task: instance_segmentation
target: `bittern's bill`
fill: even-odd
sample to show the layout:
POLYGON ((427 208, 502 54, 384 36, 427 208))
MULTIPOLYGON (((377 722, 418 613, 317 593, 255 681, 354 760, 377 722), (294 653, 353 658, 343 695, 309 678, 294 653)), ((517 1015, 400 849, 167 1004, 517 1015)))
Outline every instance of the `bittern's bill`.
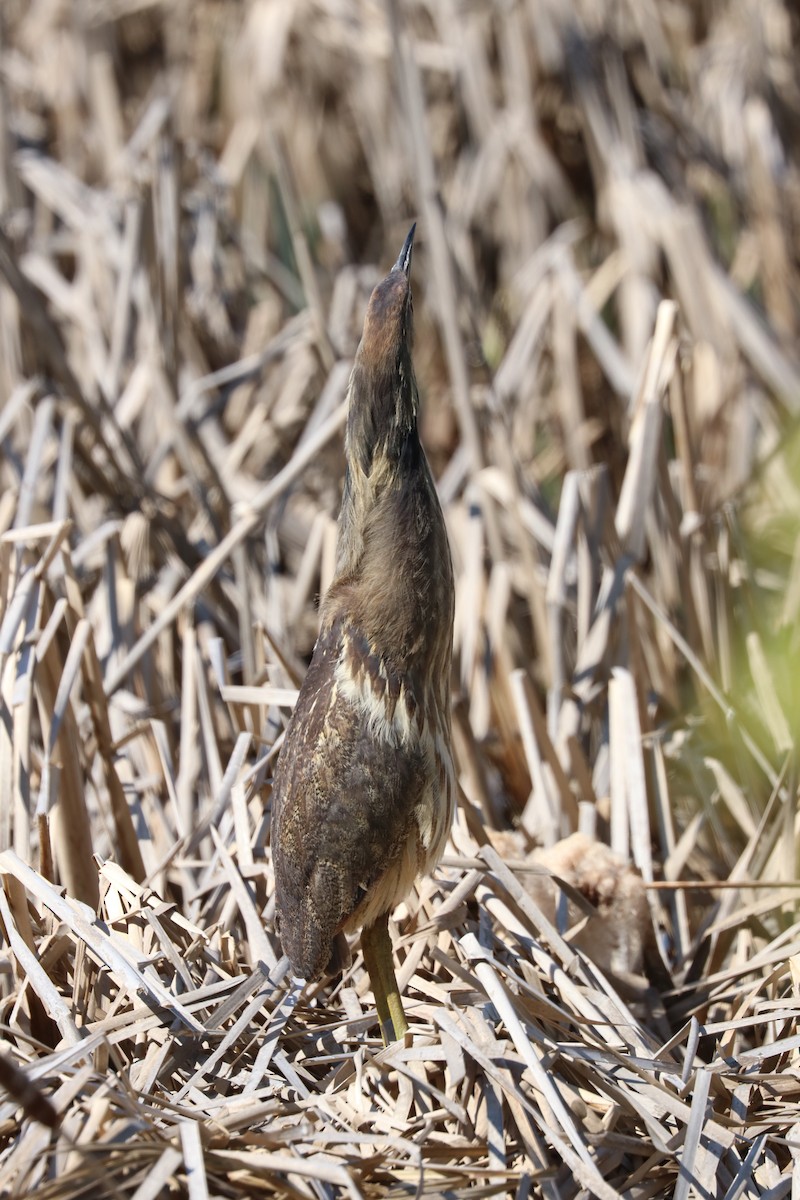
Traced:
POLYGON ((401 1037, 407 1029, 394 973, 387 919, 420 874, 433 868, 441 854, 452 822, 455 798, 450 725, 450 684, 454 594, 452 566, 445 525, 434 483, 418 434, 419 396, 412 365, 412 308, 410 272, 414 231, 412 226, 395 265, 371 295, 349 385, 345 486, 339 521, 335 577, 322 605, 319 637, 288 728, 273 782, 271 836, 276 883, 276 909, 280 939, 295 974, 310 981, 323 975, 335 959, 334 944, 340 934, 363 927, 361 942, 385 1042, 401 1037))

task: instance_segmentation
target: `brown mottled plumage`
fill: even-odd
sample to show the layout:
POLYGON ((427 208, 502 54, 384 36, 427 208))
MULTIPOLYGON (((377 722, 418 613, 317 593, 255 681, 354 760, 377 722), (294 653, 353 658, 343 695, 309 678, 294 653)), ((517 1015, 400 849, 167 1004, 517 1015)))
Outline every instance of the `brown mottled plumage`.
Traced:
POLYGON ((295 974, 311 981, 326 971, 338 933, 381 922, 409 890, 416 875, 432 868, 441 853, 452 822, 455 788, 450 746, 450 674, 454 596, 451 560, 443 516, 417 430, 418 393, 411 362, 412 308, 409 275, 414 227, 394 267, 372 293, 350 381, 346 447, 347 473, 339 526, 335 577, 322 605, 320 634, 286 736, 273 783, 271 832, 280 938, 295 974))

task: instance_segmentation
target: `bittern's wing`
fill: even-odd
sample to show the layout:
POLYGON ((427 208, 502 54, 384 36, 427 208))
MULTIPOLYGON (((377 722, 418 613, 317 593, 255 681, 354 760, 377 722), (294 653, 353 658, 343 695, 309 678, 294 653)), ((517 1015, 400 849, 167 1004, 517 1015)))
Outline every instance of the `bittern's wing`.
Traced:
MULTIPOLYGON (((276 905, 281 942, 296 974, 312 980, 324 972, 330 958, 333 939, 356 911, 366 910, 382 884, 397 875, 414 839, 415 809, 427 777, 420 741, 408 735, 417 706, 409 682, 394 675, 372 654, 366 640, 351 627, 339 622, 320 637, 289 726, 273 782, 271 840, 276 879, 276 905)), ((407 888, 417 872, 411 861, 407 888)), ((391 896, 382 911, 396 903, 391 896)))

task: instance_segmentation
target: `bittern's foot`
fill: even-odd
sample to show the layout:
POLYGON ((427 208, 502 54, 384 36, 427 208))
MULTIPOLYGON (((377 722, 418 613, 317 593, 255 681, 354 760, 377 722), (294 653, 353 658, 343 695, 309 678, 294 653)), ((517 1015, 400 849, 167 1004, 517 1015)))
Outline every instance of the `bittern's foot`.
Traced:
POLYGON ((388 913, 378 919, 373 925, 362 929, 361 945, 376 1004, 383 1043, 387 1046, 395 1041, 402 1040, 408 1030, 393 964, 393 950, 388 928, 388 913))

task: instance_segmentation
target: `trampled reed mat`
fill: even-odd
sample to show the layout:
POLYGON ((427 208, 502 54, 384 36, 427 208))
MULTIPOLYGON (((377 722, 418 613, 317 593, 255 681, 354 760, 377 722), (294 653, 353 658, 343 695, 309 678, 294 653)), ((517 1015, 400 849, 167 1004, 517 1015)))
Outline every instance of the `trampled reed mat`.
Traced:
POLYGON ((592 0, 211 2, 5 0, 0 21, 0 1197, 52 1197, 484 1197, 800 1197, 800 930, 797 815, 800 634, 800 369, 797 351, 800 230, 798 16, 782 0, 592 0), (452 543, 456 594, 452 725, 460 796, 444 860, 392 914, 394 953, 410 1034, 384 1049, 358 944, 343 975, 302 989, 290 976, 275 932, 269 781, 317 633, 318 602, 333 574, 347 382, 370 289, 389 269, 414 219, 415 366, 422 396, 422 432, 452 543))

